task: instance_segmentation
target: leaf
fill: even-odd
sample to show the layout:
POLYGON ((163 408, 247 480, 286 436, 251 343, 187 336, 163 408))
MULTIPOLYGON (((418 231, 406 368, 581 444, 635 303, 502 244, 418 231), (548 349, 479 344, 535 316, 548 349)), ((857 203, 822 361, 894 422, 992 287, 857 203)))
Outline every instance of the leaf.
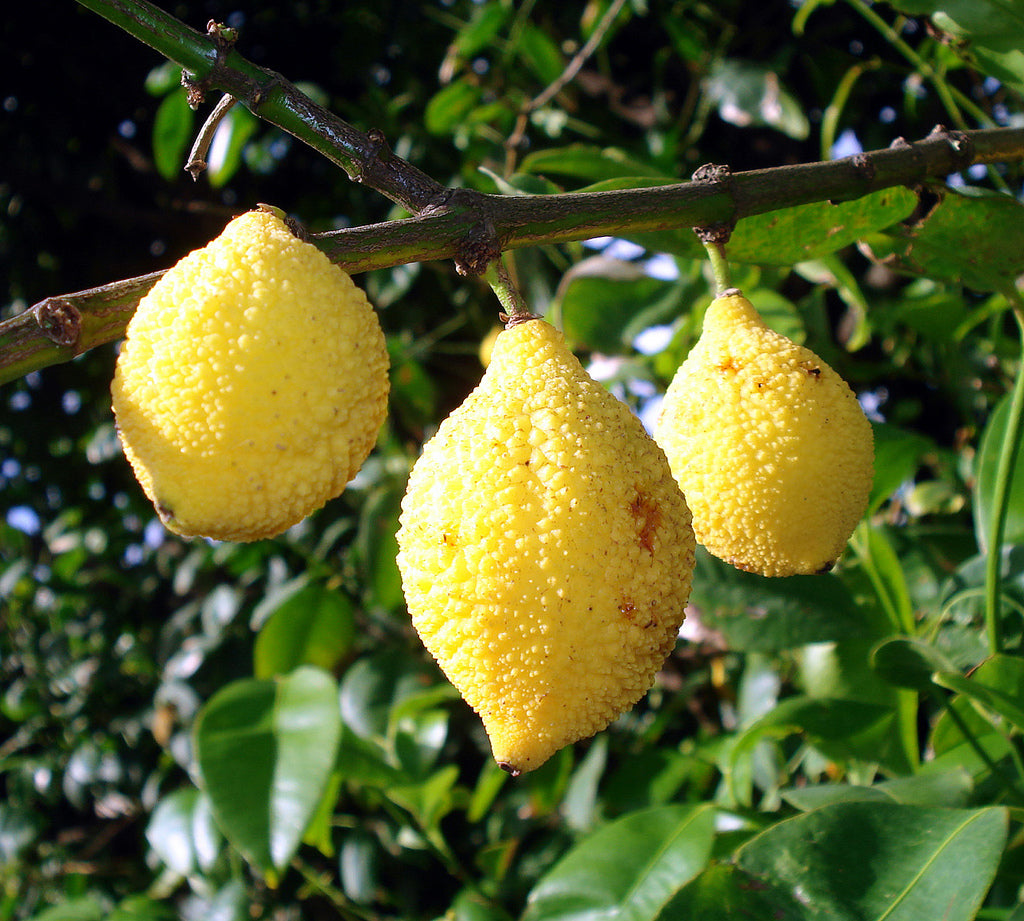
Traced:
POLYGON ((539 881, 530 894, 522 921, 540 921, 557 918, 561 921, 596 921, 613 917, 618 921, 640 921, 657 917, 662 907, 678 889, 704 869, 710 858, 714 834, 715 810, 709 806, 672 805, 653 808, 630 814, 608 824, 574 847, 539 881))
MULTIPOLYGON (((983 553, 987 552, 993 517, 997 511, 994 505, 996 481, 1000 456, 1004 447, 1006 432, 1010 419, 1011 395, 1007 394, 997 405, 990 416, 983 432, 975 464, 975 479, 973 493, 973 509, 975 537, 979 548, 983 553)), ((1017 458, 1010 483, 1003 537, 1004 544, 1024 544, 1024 453, 1019 450, 1024 434, 1023 428, 1018 441, 1017 458)))
POLYGON ((227 114, 218 127, 213 137, 208 157, 208 166, 206 172, 207 180, 213 188, 221 188, 234 176, 242 162, 243 151, 247 142, 256 132, 260 121, 247 109, 236 104, 227 114))
POLYGON ((427 129, 431 134, 442 135, 450 133, 465 121, 482 96, 480 87, 467 79, 460 78, 444 87, 430 99, 426 107, 424 118, 427 129))
POLYGON ((720 59, 713 64, 703 82, 703 90, 709 102, 717 106, 719 115, 724 121, 742 127, 754 125, 772 127, 797 140, 807 139, 810 129, 810 124, 798 100, 782 87, 777 72, 748 62, 720 59))
POLYGON ((933 688, 932 676, 937 671, 949 671, 953 669, 952 663, 939 649, 920 640, 900 637, 883 642, 871 654, 871 667, 886 681, 895 687, 906 688, 919 691, 927 691, 933 688))
POLYGON ((188 876, 198 871, 206 871, 213 865, 219 852, 222 840, 213 820, 210 798, 196 788, 190 787, 175 791, 162 798, 154 810, 146 829, 146 839, 150 846, 168 868, 182 876, 188 876))
POLYGON ((873 482, 868 504, 868 518, 876 511, 905 483, 913 480, 921 463, 921 458, 936 447, 931 439, 917 432, 907 431, 888 423, 873 423, 875 454, 873 482))
POLYGON ((802 811, 808 811, 839 802, 887 802, 908 805, 921 805, 951 807, 962 807, 966 805, 974 786, 970 774, 965 770, 958 768, 947 772, 896 778, 868 786, 862 785, 827 783, 817 784, 782 791, 781 795, 784 800, 802 811))
POLYGON ((801 576, 771 579, 740 571, 699 549, 690 602, 698 611, 702 624, 723 634, 729 649, 739 652, 769 652, 794 648, 802 645, 865 635, 866 624, 847 587, 838 577, 830 574, 812 577, 801 576))
POLYGON ((562 175, 593 182, 634 176, 658 179, 657 184, 664 184, 679 181, 665 177, 654 167, 629 155, 621 149, 584 144, 576 144, 567 146, 536 151, 526 156, 520 165, 520 172, 525 173, 562 175))
POLYGON ((257 678, 267 678, 288 673, 302 665, 313 665, 328 671, 333 670, 349 651, 355 636, 354 605, 340 589, 331 589, 319 582, 298 584, 292 593, 283 599, 257 635, 254 652, 254 673, 257 678))
POLYGON ((891 5, 904 12, 919 16, 928 15, 938 29, 953 36, 957 40, 949 43, 958 53, 973 61, 981 70, 1015 86, 1018 91, 1024 89, 1024 54, 1019 50, 1024 42, 1024 11, 1020 4, 1001 0, 890 0, 891 5))
POLYGON ((878 191, 854 200, 835 203, 821 202, 787 208, 745 218, 739 221, 726 247, 726 254, 731 261, 742 263, 791 266, 795 263, 818 259, 842 249, 876 231, 890 227, 907 217, 917 204, 917 197, 903 186, 878 191))
POLYGON ((210 797, 217 822, 228 839, 272 883, 288 865, 318 805, 333 768, 341 730, 337 687, 331 676, 321 670, 307 666, 276 680, 249 679, 234 682, 221 689, 200 712, 195 729, 196 754, 204 785, 210 797))
POLYGON ((796 893, 808 918, 835 921, 920 921, 925 918, 961 921, 973 919, 995 875, 1007 837, 1007 812, 1000 808, 967 810, 857 802, 833 804, 776 824, 741 847, 736 854, 737 866, 768 885, 796 893))
POLYGON ((601 256, 595 256, 576 264, 563 280, 564 290, 561 303, 563 331, 572 348, 597 351, 607 355, 622 354, 631 350, 626 334, 632 320, 640 310, 678 295, 679 288, 676 284, 646 276, 638 265, 601 256))
POLYGON ((527 21, 520 32, 518 48, 519 55, 542 84, 547 85, 558 79, 564 70, 565 62, 561 51, 546 31, 527 21))
POLYGON ((962 284, 977 291, 1002 291, 1011 288, 1017 276, 1024 272, 1024 206, 1011 197, 979 189, 949 189, 944 187, 939 191, 940 202, 920 221, 912 226, 896 226, 868 241, 874 259, 899 272, 962 284))
POLYGON ((681 889, 664 907, 656 917, 658 921, 682 921, 687 918, 702 921, 762 921, 803 921, 807 917, 802 906, 786 891, 774 888, 736 866, 728 864, 714 864, 681 889))
POLYGON ((155 165, 159 174, 166 180, 170 181, 179 177, 185 167, 185 154, 191 139, 195 114, 188 104, 185 90, 179 87, 164 98, 158 107, 154 120, 152 139, 155 165))
POLYGON ((934 676, 935 683, 961 694, 982 708, 1010 722, 1018 729, 1024 729, 1024 710, 1019 703, 1024 697, 1024 659, 1005 655, 996 655, 986 660, 968 678, 956 672, 939 672, 934 676))
POLYGON ((70 899, 62 903, 46 909, 30 918, 29 921, 107 921, 110 914, 109 908, 101 902, 94 896, 88 896, 70 899))

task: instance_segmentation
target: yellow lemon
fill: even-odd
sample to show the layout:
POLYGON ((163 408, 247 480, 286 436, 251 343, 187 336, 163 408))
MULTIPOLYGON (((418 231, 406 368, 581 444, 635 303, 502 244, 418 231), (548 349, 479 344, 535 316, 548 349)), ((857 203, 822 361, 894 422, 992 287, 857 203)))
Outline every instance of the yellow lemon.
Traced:
POLYGON ((388 360, 382 328, 362 291, 314 245, 299 240, 276 214, 260 209, 233 219, 215 241, 183 258, 163 276, 141 302, 128 327, 112 385, 112 402, 122 446, 143 488, 168 528, 182 535, 241 541, 270 537, 287 529, 340 493, 370 453, 387 410, 388 360))
POLYGON ((629 409, 589 376, 553 326, 532 318, 500 333, 482 382, 427 443, 411 474, 401 516, 398 560, 409 610, 416 630, 450 680, 482 718, 497 762, 511 773, 533 770, 563 746, 598 732, 646 693, 676 640, 690 590, 695 548, 689 511, 662 452, 629 409))
POLYGON ((832 567, 865 509, 873 476, 873 437, 871 427, 848 384, 812 351, 769 329, 751 303, 735 288, 714 300, 706 312, 701 336, 670 384, 654 434, 661 444, 691 508, 697 540, 713 554, 739 568, 769 576, 819 573, 832 567))

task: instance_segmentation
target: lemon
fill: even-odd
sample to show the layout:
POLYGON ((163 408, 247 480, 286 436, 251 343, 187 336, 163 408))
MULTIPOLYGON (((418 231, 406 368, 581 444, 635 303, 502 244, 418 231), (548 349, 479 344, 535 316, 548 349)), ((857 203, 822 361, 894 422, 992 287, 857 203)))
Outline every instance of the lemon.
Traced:
POLYGON ((533 770, 564 746, 600 731, 647 692, 677 637, 691 585, 695 545, 687 506, 662 452, 628 408, 588 375, 554 327, 532 318, 499 333, 486 371, 476 390, 441 425, 413 467, 402 508, 398 558, 407 604, 416 630, 450 680, 482 718, 497 763, 512 773, 533 770))
POLYGON ((287 529, 340 493, 371 451, 388 407, 388 358, 380 325, 363 292, 314 245, 299 240, 275 213, 259 209, 235 218, 215 241, 183 258, 164 275, 138 305, 119 354, 112 389, 112 402, 122 446, 137 478, 168 528, 183 535, 244 542, 269 537, 287 529))
POLYGON ((819 573, 832 567, 865 510, 873 477, 873 431, 849 385, 814 352, 769 329, 751 303, 734 288, 715 300, 706 311, 701 336, 671 381, 654 432, 690 505, 697 540, 714 555, 742 569, 772 576, 819 573))

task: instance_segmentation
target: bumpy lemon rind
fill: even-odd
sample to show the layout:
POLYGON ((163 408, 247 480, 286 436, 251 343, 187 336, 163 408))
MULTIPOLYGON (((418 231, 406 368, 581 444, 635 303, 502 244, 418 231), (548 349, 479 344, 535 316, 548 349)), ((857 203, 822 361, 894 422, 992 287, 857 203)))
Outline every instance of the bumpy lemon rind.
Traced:
POLYGON ((398 560, 412 623, 446 675, 482 718, 496 760, 513 773, 535 769, 560 748, 598 732, 647 693, 658 670, 675 643, 690 590, 695 545, 687 506, 662 453, 627 407, 589 377, 553 326, 533 319, 500 333, 488 369, 476 390, 442 424, 413 468, 402 509, 398 560))
POLYGON ((388 408, 388 356, 381 327, 363 292, 317 248, 296 238, 276 214, 255 210, 235 219, 213 243, 184 257, 162 277, 141 302, 128 328, 112 384, 112 402, 122 446, 141 486, 169 528, 181 535, 249 542, 279 534, 340 494, 371 451, 388 408))
POLYGON ((709 552, 741 569, 773 577, 821 573, 836 563, 866 506, 873 478, 873 436, 871 426, 850 387, 828 364, 810 350, 769 329, 746 298, 732 294, 716 299, 706 313, 702 335, 671 382, 654 432, 691 507, 696 538, 709 552))

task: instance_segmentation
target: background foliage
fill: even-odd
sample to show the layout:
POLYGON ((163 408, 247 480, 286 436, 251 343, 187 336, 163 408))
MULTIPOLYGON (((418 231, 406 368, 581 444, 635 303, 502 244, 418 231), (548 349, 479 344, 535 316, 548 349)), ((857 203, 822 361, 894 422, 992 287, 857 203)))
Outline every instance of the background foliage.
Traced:
MULTIPOLYGON (((779 329, 812 346, 852 383, 875 422, 878 460, 872 503, 837 571, 825 576, 765 581, 701 555, 685 635, 647 699, 595 739, 562 752, 537 772, 511 781, 493 765, 479 723, 442 678, 409 627, 394 559, 396 518, 407 474, 422 441, 479 380, 481 347, 498 308, 483 284, 436 263, 379 270, 359 279, 379 309, 393 358, 391 415, 374 456, 344 495, 279 539, 245 546, 181 540, 163 530, 120 456, 109 408, 112 346, 6 386, 0 394, 0 675, 0 919, 191 918, 501 919, 692 918, 1022 919, 1024 793, 1024 475, 999 470, 1018 413, 1008 398, 1021 363, 1016 280, 1023 269, 1020 165, 973 169, 919 195, 898 189, 867 205, 853 235, 833 239, 833 205, 741 223, 731 250, 736 281, 779 329), (991 548, 992 522, 1006 509, 1005 544, 991 548)), ((707 161, 741 170, 815 160, 925 136, 937 122, 959 127, 1022 125, 1024 19, 1015 5, 972 3, 632 0, 606 21, 607 4, 450 0, 275 4, 182 3, 170 10, 199 30, 210 18, 240 29, 242 54, 289 77, 358 128, 380 128, 396 151, 445 184, 512 193, 639 185, 686 177, 707 161), (523 107, 548 87, 597 28, 600 43, 572 84, 527 115, 523 107)), ((396 210, 316 155, 236 107, 198 184, 179 169, 199 123, 185 103, 177 70, 90 12, 62 3, 45 24, 23 3, 8 13, 2 48, 9 62, 0 116, 0 248, 7 316, 44 297, 162 268, 217 234, 230 217, 262 200, 283 206, 314 230, 387 220, 396 210)), ((591 369, 647 418, 695 336, 714 285, 690 231, 517 251, 514 268, 534 310, 557 317, 591 369)))

